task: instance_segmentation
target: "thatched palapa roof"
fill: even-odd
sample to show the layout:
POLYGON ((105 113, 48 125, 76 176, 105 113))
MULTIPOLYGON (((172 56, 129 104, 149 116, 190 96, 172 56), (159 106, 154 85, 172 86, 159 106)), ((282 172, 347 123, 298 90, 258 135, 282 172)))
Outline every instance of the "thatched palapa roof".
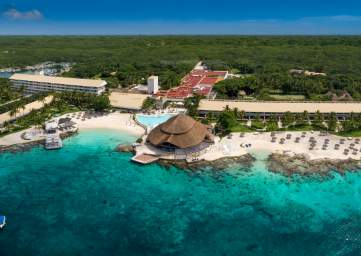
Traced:
POLYGON ((192 118, 184 114, 180 114, 171 118, 167 121, 159 125, 151 131, 147 138, 148 142, 155 146, 160 146, 164 145, 169 144, 182 149, 193 147, 198 145, 207 140, 207 141, 212 140, 213 135, 209 133, 206 126, 196 121, 192 118))

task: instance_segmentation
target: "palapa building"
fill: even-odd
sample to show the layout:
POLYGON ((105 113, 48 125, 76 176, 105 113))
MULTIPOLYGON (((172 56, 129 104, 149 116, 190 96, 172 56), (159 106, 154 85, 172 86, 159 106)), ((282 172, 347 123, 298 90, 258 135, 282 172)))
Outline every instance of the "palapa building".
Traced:
POLYGON ((214 142, 214 138, 212 134, 205 125, 184 114, 180 114, 171 118, 167 121, 159 125, 151 131, 147 138, 147 142, 158 149, 177 154, 185 154, 199 152, 205 149, 214 142))

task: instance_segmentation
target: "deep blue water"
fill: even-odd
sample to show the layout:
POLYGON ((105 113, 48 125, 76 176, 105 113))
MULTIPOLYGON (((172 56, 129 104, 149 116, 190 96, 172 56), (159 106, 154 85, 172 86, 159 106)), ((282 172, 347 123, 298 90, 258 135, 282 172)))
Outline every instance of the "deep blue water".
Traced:
POLYGON ((111 255, 302 255, 361 255, 361 173, 349 173, 344 177, 334 174, 329 178, 306 178, 296 177, 290 180, 277 174, 270 173, 265 169, 262 156, 252 169, 248 170, 235 166, 226 171, 207 171, 192 173, 174 169, 165 169, 157 165, 141 166, 129 162, 131 155, 114 152, 114 147, 120 142, 132 142, 135 138, 113 131, 97 131, 84 132, 65 141, 65 147, 59 151, 46 151, 39 147, 24 153, 0 155, 0 213, 8 216, 8 225, 0 234, 0 255, 4 256, 111 255))

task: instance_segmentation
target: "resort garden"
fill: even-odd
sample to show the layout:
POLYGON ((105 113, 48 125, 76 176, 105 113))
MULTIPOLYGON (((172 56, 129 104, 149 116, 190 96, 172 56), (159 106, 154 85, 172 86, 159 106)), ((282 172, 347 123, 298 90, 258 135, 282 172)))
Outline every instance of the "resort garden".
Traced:
MULTIPOLYGON (((98 112, 109 111, 111 108, 108 96, 104 95, 97 96, 92 94, 73 92, 64 92, 60 93, 53 93, 54 100, 49 104, 45 104, 43 108, 31 111, 29 114, 18 118, 14 122, 5 123, 3 128, 0 131, 0 136, 4 136, 12 133, 26 129, 32 126, 42 126, 44 122, 56 116, 60 116, 67 113, 82 111, 94 111, 98 112)), ((43 100, 48 94, 42 94, 29 97, 20 98, 22 99, 11 104, 11 107, 6 105, 2 110, 0 106, 0 114, 9 111, 11 115, 16 116, 20 110, 24 108, 26 103, 36 100, 43 100)))
POLYGON ((232 132, 257 132, 266 131, 270 132, 277 131, 325 131, 343 136, 361 136, 361 113, 352 113, 346 120, 342 121, 338 120, 335 113, 331 113, 325 116, 318 112, 312 116, 307 112, 296 114, 290 112, 286 112, 281 115, 274 115, 266 119, 263 119, 258 115, 252 120, 247 119, 244 112, 237 109, 226 109, 218 115, 208 114, 206 118, 201 121, 204 123, 211 123, 215 124, 215 132, 222 135, 226 135, 232 132))

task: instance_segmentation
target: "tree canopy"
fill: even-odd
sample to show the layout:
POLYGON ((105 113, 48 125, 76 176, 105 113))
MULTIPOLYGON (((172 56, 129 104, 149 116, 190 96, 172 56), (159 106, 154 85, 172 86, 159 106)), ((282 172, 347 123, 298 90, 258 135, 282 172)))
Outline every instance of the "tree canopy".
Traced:
MULTIPOLYGON (((99 77, 108 81, 110 87, 125 86, 136 83, 145 83, 147 76, 154 74, 160 76, 160 86, 165 89, 178 85, 181 78, 201 59, 212 70, 227 70, 240 74, 253 74, 256 78, 256 88, 280 89, 284 94, 291 93, 307 94, 309 99, 316 98, 330 90, 345 90, 359 100, 361 64, 361 36, 67 36, 47 36, 0 37, 0 68, 25 66, 47 61, 75 63, 72 70, 65 75, 83 78, 99 77), (325 72, 328 78, 291 78, 287 72, 291 69, 300 69, 325 72)), ((266 90, 258 90, 256 93, 265 95, 266 90)))

